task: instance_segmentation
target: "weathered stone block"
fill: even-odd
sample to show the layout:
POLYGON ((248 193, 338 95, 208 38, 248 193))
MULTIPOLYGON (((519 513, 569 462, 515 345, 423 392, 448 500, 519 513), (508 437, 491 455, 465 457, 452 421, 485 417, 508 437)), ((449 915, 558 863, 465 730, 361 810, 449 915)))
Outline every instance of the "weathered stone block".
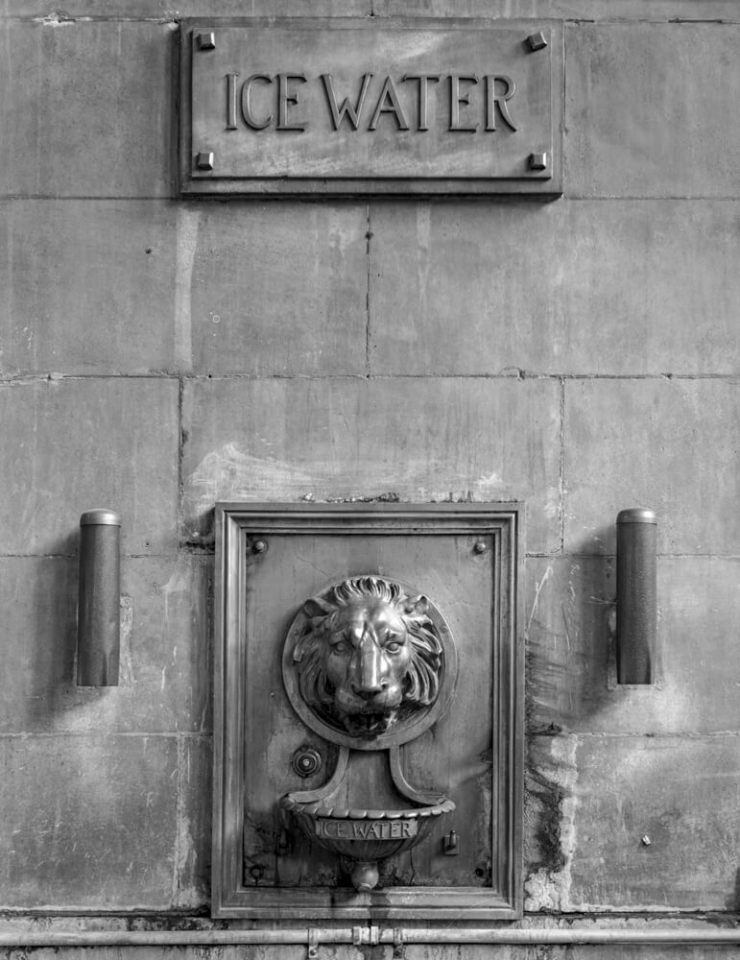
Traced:
POLYGON ((57 732, 156 732, 209 730, 211 721, 211 644, 208 608, 212 560, 202 557, 173 560, 124 558, 122 567, 121 644, 119 686, 106 688, 77 687, 75 668, 77 590, 77 561, 68 559, 0 558, 0 615, 5 628, 0 635, 0 652, 7 682, 0 706, 0 733, 57 732))
POLYGON ((638 506, 651 507, 658 515, 658 552, 739 554, 740 550, 740 517, 737 510, 736 478, 740 467, 740 386, 735 380, 666 380, 568 381, 565 386, 564 462, 566 537, 567 552, 612 553, 615 549, 615 519, 621 509, 638 506))
POLYGON ((581 23, 568 25, 565 38, 567 87, 564 190, 568 196, 630 197, 736 197, 740 195, 735 158, 740 150, 740 129, 730 121, 740 94, 740 75, 736 69, 736 52, 740 37, 740 24, 595 24, 581 23))
POLYGON ((216 381, 188 382, 185 387, 183 413, 188 440, 184 448, 184 513, 188 536, 207 537, 212 507, 217 500, 281 500, 373 497, 390 492, 401 499, 421 501, 463 498, 486 500, 526 499, 528 505, 528 549, 540 551, 554 549, 558 541, 559 387, 554 381, 504 379, 496 381, 406 378, 402 379, 337 379, 317 381, 297 380, 216 381))
POLYGON ((175 881, 173 899, 173 907, 182 910, 202 910, 210 906, 211 884, 211 858, 212 772, 213 766, 212 745, 210 737, 181 737, 179 744, 180 754, 178 792, 179 801, 175 855, 175 881))
POLYGON ((365 374, 366 370, 367 276, 366 250, 367 212, 364 206, 252 204, 232 202, 227 206, 209 204, 181 211, 192 239, 192 248, 179 250, 178 273, 186 273, 191 288, 192 336, 195 372, 212 374, 301 375, 365 374))
MULTIPOLYGON (((65 4, 64 13, 60 13, 54 0, 12 0, 12 7, 7 9, 16 16, 58 18, 62 23, 69 18, 101 15, 101 10, 110 17, 151 19, 155 18, 172 22, 185 17, 246 17, 367 16, 372 14, 371 0, 311 0, 310 11, 306 7, 305 0, 251 0, 247 9, 242 0, 185 0, 174 9, 167 0, 105 0, 101 8, 101 0, 71 0, 65 4)), ((722 0, 706 0, 717 5, 722 0)))
MULTIPOLYGON (((647 16, 644 0, 621 0, 615 12, 614 0, 458 0, 453 4, 448 0, 311 0, 310 16, 401 16, 523 18, 553 18, 597 20, 614 20, 616 14, 620 20, 644 20, 647 16)), ((305 0, 251 0, 247 13, 242 0, 184 0, 175 10, 164 0, 108 0, 105 9, 109 16, 173 19, 179 17, 307 16, 305 0)), ((732 20, 736 13, 735 0, 650 0, 649 16, 651 20, 680 18, 687 21, 732 20)), ((15 16, 58 17, 63 22, 66 17, 81 17, 99 14, 101 0, 70 0, 66 2, 64 15, 58 12, 55 0, 13 0, 10 10, 15 16)))
POLYGON ((530 732, 599 732, 607 734, 693 734, 740 730, 737 703, 737 684, 740 673, 740 655, 735 637, 740 608, 737 586, 740 561, 735 558, 658 558, 658 639, 654 683, 643 687, 616 684, 614 625, 615 572, 613 558, 579 558, 527 560, 527 668, 528 724, 530 732))
POLYGON ((447 0, 373 0, 373 14, 378 17, 385 16, 481 17, 502 18, 551 18, 594 21, 605 20, 646 20, 673 19, 705 21, 709 19, 733 19, 737 11, 732 0, 650 0, 649 12, 643 0, 619 0, 618 6, 611 0, 455 0, 454 4, 447 0))
POLYGON ((168 908, 172 898, 177 798, 172 782, 177 775, 177 748, 174 738, 107 736, 0 737, 0 765, 4 773, 0 781, 1 818, 4 828, 0 836, 0 902, 4 908, 68 908, 85 909, 168 908))
POLYGON ((673 374, 735 373, 739 363, 736 305, 740 296, 738 204, 706 201, 564 202, 542 206, 529 203, 475 206, 420 203, 411 208, 384 204, 371 209, 370 296, 371 369, 376 373, 497 374, 525 371, 553 374, 673 374))
POLYGON ((122 518, 122 549, 124 553, 164 553, 175 546, 178 479, 178 383, 168 380, 116 378, 13 383, 0 386, 0 418, 4 431, 4 454, 0 476, 5 495, 0 506, 0 527, 3 531, 3 552, 7 554, 62 554, 77 551, 80 513, 102 505, 118 511, 122 518))
POLYGON ((737 908, 736 857, 730 854, 740 842, 740 803, 737 785, 740 778, 740 753, 737 735, 693 739, 665 738, 588 738, 578 743, 576 755, 577 784, 574 788, 575 803, 571 823, 564 822, 563 829, 570 832, 570 909, 639 909, 732 910, 737 908))
POLYGON ((171 299, 175 285, 175 247, 171 238, 177 222, 172 208, 158 203, 120 202, 28 201, 4 201, 0 206, 1 243, 7 254, 0 263, 0 286, 5 292, 5 308, 0 319, 3 344, 2 367, 5 376, 52 371, 70 374, 111 373, 136 373, 172 369, 175 361, 175 331, 178 318, 171 299))
POLYGON ((175 36, 174 24, 87 19, 71 21, 53 12, 49 17, 30 22, 12 20, 1 25, 4 56, 0 65, 0 123, 4 132, 3 162, 0 172, 0 194, 17 196, 126 197, 168 196, 171 192, 170 152, 175 98, 172 77, 175 36))

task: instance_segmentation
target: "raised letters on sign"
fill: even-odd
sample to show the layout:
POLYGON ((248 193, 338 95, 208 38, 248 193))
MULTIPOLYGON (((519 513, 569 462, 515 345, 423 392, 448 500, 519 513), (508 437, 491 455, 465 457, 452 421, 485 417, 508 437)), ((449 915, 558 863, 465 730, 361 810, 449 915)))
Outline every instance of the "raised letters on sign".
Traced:
POLYGON ((435 105, 445 110, 448 130, 454 132, 495 132, 497 117, 513 132, 517 127, 509 111, 508 103, 516 92, 516 83, 511 77, 504 75, 407 75, 394 79, 391 75, 376 79, 372 73, 364 73, 353 93, 342 96, 335 88, 335 80, 330 72, 313 78, 293 70, 274 75, 252 74, 242 81, 237 73, 226 74, 226 130, 239 130, 239 120, 249 130, 260 131, 270 128, 282 131, 305 132, 309 125, 308 101, 315 97, 325 102, 334 132, 366 130, 375 131, 383 118, 397 131, 429 132, 430 95, 435 97, 435 105), (398 92, 411 83, 416 88, 410 98, 398 92), (443 97, 436 95, 442 80, 443 97), (302 84, 309 85, 305 93, 299 91, 302 84))
POLYGON ((315 833, 317 837, 333 839, 366 840, 394 840, 415 837, 418 832, 418 822, 414 820, 352 820, 330 819, 316 819, 315 824, 315 833))

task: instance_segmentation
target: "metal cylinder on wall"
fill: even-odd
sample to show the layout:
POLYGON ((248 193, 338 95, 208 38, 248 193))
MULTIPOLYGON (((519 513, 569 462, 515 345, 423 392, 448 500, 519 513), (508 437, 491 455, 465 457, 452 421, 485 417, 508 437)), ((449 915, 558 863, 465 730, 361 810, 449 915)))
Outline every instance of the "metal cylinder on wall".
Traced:
POLYGON ((120 517, 109 509, 96 509, 81 514, 80 527, 77 685, 82 686, 118 686, 120 643, 120 517))
POLYGON ((617 680, 623 684, 648 684, 653 681, 657 630, 656 565, 657 519, 653 511, 643 508, 621 510, 617 518, 617 680))

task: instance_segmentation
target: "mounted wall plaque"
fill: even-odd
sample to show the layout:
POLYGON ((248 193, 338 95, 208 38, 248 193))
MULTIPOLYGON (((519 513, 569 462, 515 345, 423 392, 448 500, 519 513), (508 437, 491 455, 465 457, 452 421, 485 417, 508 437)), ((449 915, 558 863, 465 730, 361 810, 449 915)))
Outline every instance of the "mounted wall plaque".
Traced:
POLYGON ((513 919, 521 915, 520 878, 523 659, 518 589, 522 553, 521 508, 515 504, 222 504, 217 506, 215 760, 213 871, 213 915, 222 918, 370 921, 513 919))
POLYGON ((182 194, 289 195, 448 195, 519 194, 553 198, 562 192, 561 156, 563 87, 562 26, 556 21, 497 21, 473 19, 290 19, 276 20, 185 20, 181 26, 180 180, 182 194))

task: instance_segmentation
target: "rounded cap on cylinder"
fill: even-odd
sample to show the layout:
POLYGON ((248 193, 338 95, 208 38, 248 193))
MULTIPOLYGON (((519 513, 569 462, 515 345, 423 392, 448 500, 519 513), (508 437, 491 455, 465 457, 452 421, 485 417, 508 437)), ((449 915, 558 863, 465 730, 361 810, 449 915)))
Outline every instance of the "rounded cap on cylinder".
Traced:
POLYGON ((99 508, 84 512, 80 518, 80 526, 93 525, 108 525, 121 526, 121 520, 119 515, 115 512, 111 510, 103 508, 99 508))
POLYGON ((656 514, 651 510, 647 508, 631 508, 620 511, 617 517, 617 523, 646 523, 657 524, 657 519, 656 514))

